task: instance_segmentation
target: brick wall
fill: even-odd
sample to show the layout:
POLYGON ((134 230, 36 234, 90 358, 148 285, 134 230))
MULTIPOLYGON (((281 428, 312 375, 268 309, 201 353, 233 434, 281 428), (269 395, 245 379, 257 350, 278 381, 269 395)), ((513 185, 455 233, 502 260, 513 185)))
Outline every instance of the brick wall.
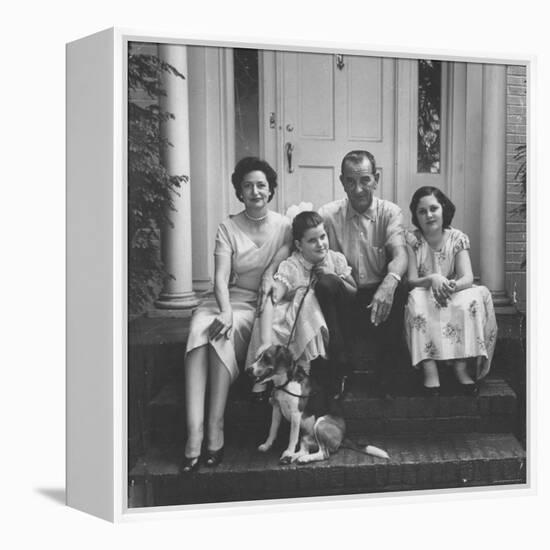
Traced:
POLYGON ((507 190, 506 203, 507 210, 506 219, 506 254, 505 258, 506 286, 507 292, 511 297, 516 291, 517 304, 521 311, 525 311, 526 301, 526 276, 525 269, 520 266, 526 255, 526 223, 522 215, 517 212, 517 208, 522 204, 523 199, 519 185, 515 178, 520 163, 514 159, 517 146, 526 143, 526 66, 507 66, 507 105, 506 150, 507 159, 506 174, 506 186, 507 190))

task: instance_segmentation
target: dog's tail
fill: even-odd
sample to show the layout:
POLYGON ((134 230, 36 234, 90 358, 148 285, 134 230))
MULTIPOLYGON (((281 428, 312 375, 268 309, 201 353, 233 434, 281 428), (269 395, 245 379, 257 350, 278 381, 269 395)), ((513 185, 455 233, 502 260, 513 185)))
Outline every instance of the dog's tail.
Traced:
POLYGON ((342 443, 341 447, 372 456, 385 459, 390 459, 390 457, 386 451, 375 446, 371 445, 362 446, 349 439, 346 438, 342 443))

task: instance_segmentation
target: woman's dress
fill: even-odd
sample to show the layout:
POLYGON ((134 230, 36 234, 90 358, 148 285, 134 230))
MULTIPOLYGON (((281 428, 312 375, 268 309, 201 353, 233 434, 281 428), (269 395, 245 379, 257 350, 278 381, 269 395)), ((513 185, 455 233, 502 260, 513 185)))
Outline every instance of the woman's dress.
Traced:
MULTIPOLYGON (((473 286, 453 294, 445 307, 440 306, 433 296, 432 290, 418 287, 410 291, 405 313, 405 329, 413 366, 418 366, 421 361, 431 359, 435 361, 478 357, 476 378, 481 379, 488 373, 496 344, 497 325, 490 291, 484 286, 473 286)), ((419 230, 407 233, 407 244, 412 250, 416 258, 419 278, 430 274, 438 273, 449 279, 456 279, 455 260, 457 253, 470 248, 468 236, 456 229, 450 228, 445 230, 445 239, 441 250, 437 251, 431 248, 419 230)))
POLYGON ((290 229, 290 221, 286 217, 274 212, 269 212, 269 220, 272 225, 272 236, 260 246, 256 245, 247 234, 236 223, 231 216, 218 227, 214 255, 231 256, 231 274, 229 288, 229 296, 233 314, 233 326, 230 339, 223 337, 211 341, 208 336, 209 327, 220 311, 213 292, 208 294, 192 316, 186 354, 199 347, 210 344, 216 352, 221 361, 228 370, 233 382, 239 374, 239 365, 242 365, 245 359, 255 315, 258 293, 263 273, 285 241, 289 241, 290 229))
MULTIPOLYGON (((289 258, 281 263, 274 278, 284 284, 287 290, 284 298, 273 307, 272 334, 272 344, 280 344, 288 347, 294 359, 309 362, 318 357, 326 357, 329 335, 326 323, 313 288, 309 290, 302 304, 297 322, 296 317, 305 293, 311 281, 311 272, 313 264, 307 261, 300 252, 295 251, 289 258), (296 325, 292 337, 289 343, 289 337, 296 321, 296 325)), ((351 270, 343 254, 329 250, 326 258, 322 263, 337 275, 344 278, 350 274, 351 270)), ((259 322, 255 322, 246 361, 247 366, 255 360, 261 344, 259 322)))

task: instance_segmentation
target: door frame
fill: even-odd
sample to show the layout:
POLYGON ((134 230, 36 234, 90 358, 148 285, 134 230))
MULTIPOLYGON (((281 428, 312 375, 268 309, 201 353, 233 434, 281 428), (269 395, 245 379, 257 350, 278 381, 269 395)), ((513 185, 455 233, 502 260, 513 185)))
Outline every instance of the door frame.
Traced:
MULTIPOLYGON (((277 173, 284 169, 282 149, 279 145, 282 134, 282 123, 281 116, 283 104, 281 65, 280 60, 281 52, 270 50, 259 50, 258 68, 259 72, 259 149, 264 159, 272 165, 277 173)), ((281 207, 284 203, 284 189, 279 188, 273 199, 273 208, 280 212, 281 207)))

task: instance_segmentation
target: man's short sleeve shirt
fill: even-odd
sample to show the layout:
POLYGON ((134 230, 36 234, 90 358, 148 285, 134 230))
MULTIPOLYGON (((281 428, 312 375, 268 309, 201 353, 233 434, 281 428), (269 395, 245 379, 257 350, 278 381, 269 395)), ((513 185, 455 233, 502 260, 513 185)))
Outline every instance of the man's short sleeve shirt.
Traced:
POLYGON ((343 253, 352 269, 352 274, 359 288, 379 283, 387 275, 387 265, 391 259, 390 251, 395 246, 405 246, 405 234, 401 209, 394 203, 374 197, 370 208, 362 214, 355 211, 347 198, 328 203, 319 209, 319 214, 323 217, 329 240, 330 248, 343 253))

